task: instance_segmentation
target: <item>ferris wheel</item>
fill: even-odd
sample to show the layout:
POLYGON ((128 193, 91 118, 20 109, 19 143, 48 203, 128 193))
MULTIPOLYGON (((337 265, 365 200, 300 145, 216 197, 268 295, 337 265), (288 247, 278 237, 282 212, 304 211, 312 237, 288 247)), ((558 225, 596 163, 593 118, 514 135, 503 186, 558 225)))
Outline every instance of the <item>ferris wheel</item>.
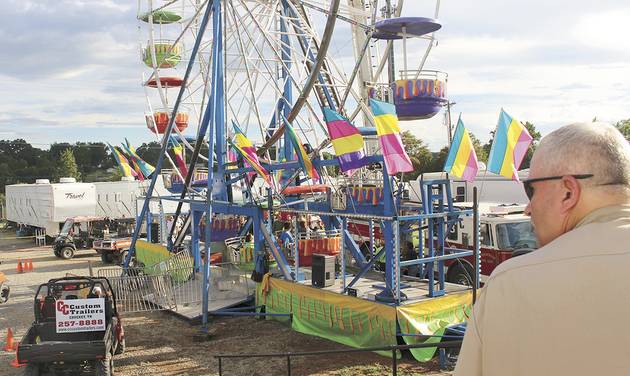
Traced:
MULTIPOLYGON (((421 74, 432 39, 418 71, 407 70, 406 49, 403 56, 405 68, 397 75, 384 76, 384 67, 394 71, 391 40, 408 38, 434 31, 430 19, 386 20, 400 15, 403 1, 392 7, 389 0, 335 0, 138 0, 138 14, 142 36, 143 84, 147 98, 146 125, 159 141, 173 115, 173 137, 191 151, 195 149, 194 143, 206 143, 202 120, 210 99, 219 89, 224 97, 225 139, 216 140, 223 160, 229 162, 227 142, 232 132, 232 125, 238 125, 255 143, 264 144, 261 149, 266 160, 281 162, 293 152, 290 145, 282 139, 282 124, 288 121, 304 141, 316 151, 326 147, 326 131, 321 109, 328 106, 363 126, 373 126, 367 102, 370 97, 379 96, 387 98, 401 108, 411 106, 410 120, 432 116, 443 104, 445 93, 445 79, 421 74), (219 22, 203 24, 204 13, 210 6, 218 8, 219 22), (425 104, 427 96, 436 97, 431 100, 431 111, 412 111, 419 101, 425 104), (217 82, 213 64, 221 58, 222 82, 217 82), (347 49, 328 48, 337 41, 347 49), (177 112, 173 114, 173 105, 179 98, 177 112), (190 74, 184 79, 190 65, 190 74)), ((171 161, 181 180, 185 174, 171 161)), ((368 139, 367 148, 376 148, 368 139)))

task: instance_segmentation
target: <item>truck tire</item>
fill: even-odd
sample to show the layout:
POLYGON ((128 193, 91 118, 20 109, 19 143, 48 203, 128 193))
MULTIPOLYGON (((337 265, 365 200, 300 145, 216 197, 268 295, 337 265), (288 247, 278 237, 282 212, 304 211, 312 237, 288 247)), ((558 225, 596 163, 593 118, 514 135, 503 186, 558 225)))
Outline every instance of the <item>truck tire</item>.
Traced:
POLYGON ((61 258, 61 255, 59 251, 58 250, 54 250, 54 255, 59 258, 61 258))
POLYGON ((27 364, 26 368, 24 370, 24 376, 39 376, 40 374, 40 368, 38 364, 34 364, 30 363, 32 364, 27 364))
POLYGON ((72 247, 67 246, 65 247, 64 247, 59 251, 62 258, 65 259, 72 259, 74 255, 75 251, 72 247))
POLYGON ((114 368, 113 361, 113 356, 108 350, 104 359, 98 360, 95 363, 95 376, 112 376, 114 368))
POLYGON ((474 277, 474 268, 469 264, 465 262, 453 264, 449 269, 446 277, 446 281, 452 283, 468 286, 472 286, 472 284, 474 277))
POLYGON ((104 251, 100 254, 102 262, 105 264, 112 264, 114 261, 114 257, 111 253, 104 251))

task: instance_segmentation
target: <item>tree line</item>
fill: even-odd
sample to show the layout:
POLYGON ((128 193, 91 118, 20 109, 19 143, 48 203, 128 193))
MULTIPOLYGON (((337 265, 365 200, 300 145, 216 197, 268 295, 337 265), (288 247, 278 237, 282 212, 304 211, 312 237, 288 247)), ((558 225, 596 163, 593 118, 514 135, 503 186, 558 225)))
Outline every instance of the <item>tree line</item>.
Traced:
MULTIPOLYGON (((120 176, 115 161, 106 144, 100 142, 52 143, 48 150, 35 147, 22 139, 14 140, 0 140, 0 193, 4 193, 6 185, 21 183, 34 183, 36 179, 48 179, 55 182, 61 177, 73 177, 85 182, 119 180, 120 176)), ((415 172, 405 174, 405 180, 415 179, 422 173, 442 171, 450 148, 446 146, 436 152, 431 152, 423 141, 407 130, 400 135, 415 168, 415 172)), ((160 150, 160 144, 156 142, 143 143, 136 151, 148 163, 156 165, 160 150)), ((525 122, 525 126, 534 139, 520 168, 528 168, 533 153, 541 137, 533 123, 525 122)), ((483 145, 474 134, 469 132, 479 161, 486 162, 492 145, 492 139, 483 145)), ((630 141, 630 119, 618 121, 615 125, 622 133, 630 141)), ((331 153, 323 153, 323 158, 333 158, 331 153)), ((201 152, 207 155, 207 147, 201 152)))
MULTIPOLYGON (((106 181, 114 179, 119 180, 120 176, 117 172, 116 163, 106 144, 99 142, 53 143, 47 150, 35 147, 23 139, 0 140, 0 192, 4 193, 6 185, 22 183, 34 183, 36 179, 49 179, 52 183, 62 177, 73 177, 83 182, 106 181)), ((159 153, 160 146, 157 142, 143 144, 138 149, 138 154, 150 163, 154 164, 159 153)))

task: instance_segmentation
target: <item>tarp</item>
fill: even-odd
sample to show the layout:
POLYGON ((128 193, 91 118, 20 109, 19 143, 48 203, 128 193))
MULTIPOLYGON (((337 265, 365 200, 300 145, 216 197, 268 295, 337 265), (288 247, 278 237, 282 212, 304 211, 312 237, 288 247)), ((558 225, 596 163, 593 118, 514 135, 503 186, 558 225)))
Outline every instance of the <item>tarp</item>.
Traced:
MULTIPOLYGON (((472 291, 467 291, 462 293, 452 293, 446 296, 432 299, 397 307, 396 309, 398 322, 401 332, 407 334, 435 335, 439 336, 443 335, 446 327, 465 322, 470 315, 472 306, 472 291)), ((429 361, 434 355, 437 348, 420 348, 410 350, 415 359, 419 361, 429 361)), ((434 337, 427 339, 410 336, 403 336, 405 343, 410 345, 420 343, 433 343, 440 342, 442 338, 434 337)))
MULTIPOLYGON (((268 274, 261 283, 257 284, 257 305, 266 305, 266 313, 293 313, 291 324, 293 329, 299 332, 324 338, 356 348, 396 345, 396 309, 390 306, 299 284, 268 277, 268 274)), ((268 317, 268 318, 287 322, 288 318, 268 317)), ((391 350, 378 353, 385 356, 391 356, 391 350)))

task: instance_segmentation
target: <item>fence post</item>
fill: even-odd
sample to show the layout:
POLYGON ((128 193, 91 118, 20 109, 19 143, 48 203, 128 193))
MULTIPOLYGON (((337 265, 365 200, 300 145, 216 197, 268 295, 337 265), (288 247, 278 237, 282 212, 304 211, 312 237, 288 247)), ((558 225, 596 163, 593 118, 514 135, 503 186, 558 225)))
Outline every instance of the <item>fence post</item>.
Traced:
POLYGON ((287 355, 287 375, 290 376, 291 376, 291 362, 290 355, 287 355))
POLYGON ((218 357, 219 374, 219 376, 222 376, 222 358, 220 357, 218 357))
POLYGON ((392 375, 395 376, 397 375, 397 356, 396 349, 392 349, 392 375))

